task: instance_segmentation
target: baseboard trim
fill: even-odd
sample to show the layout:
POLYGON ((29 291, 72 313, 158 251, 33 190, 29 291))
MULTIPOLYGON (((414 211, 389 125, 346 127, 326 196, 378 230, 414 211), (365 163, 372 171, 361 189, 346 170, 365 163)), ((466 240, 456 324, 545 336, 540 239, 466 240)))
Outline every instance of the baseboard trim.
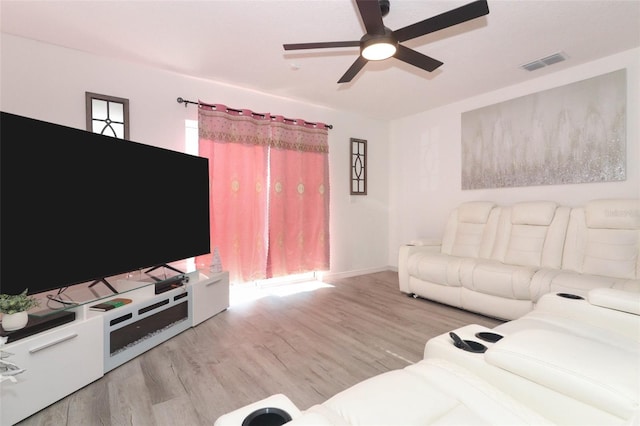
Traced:
POLYGON ((284 285, 302 283, 316 280, 319 281, 323 281, 323 279, 340 279, 380 272, 389 271, 397 272, 397 267, 389 265, 386 266, 339 272, 321 271, 275 278, 264 280, 259 280, 252 283, 234 284, 235 285, 253 285, 258 288, 265 288, 276 287, 284 285))
POLYGON ((390 266, 382 266, 384 267, 379 267, 348 271, 340 272, 316 272, 317 279, 321 281, 325 279, 339 279, 368 274, 386 271, 392 271, 397 272, 397 268, 390 266))

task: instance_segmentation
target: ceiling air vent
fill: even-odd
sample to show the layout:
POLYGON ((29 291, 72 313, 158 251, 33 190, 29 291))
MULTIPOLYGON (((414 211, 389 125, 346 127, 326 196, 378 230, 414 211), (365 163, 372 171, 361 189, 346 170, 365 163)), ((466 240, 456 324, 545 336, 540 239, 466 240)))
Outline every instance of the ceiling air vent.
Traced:
POLYGON ((538 60, 538 61, 531 62, 523 65, 520 67, 528 71, 534 71, 541 68, 546 66, 543 62, 538 60))
POLYGON ((528 63, 520 66, 523 69, 529 71, 533 71, 544 67, 549 66, 567 59, 567 57, 564 53, 560 52, 551 55, 528 63))

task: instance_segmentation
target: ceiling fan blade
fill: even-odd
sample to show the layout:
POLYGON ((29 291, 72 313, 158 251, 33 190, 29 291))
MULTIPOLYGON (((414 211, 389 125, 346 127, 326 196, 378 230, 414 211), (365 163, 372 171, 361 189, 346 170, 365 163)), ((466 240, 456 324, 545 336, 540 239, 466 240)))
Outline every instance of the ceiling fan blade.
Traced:
POLYGON ((360 55, 347 71, 340 79, 337 83, 343 83, 350 82, 364 66, 367 62, 369 61, 360 55))
POLYGON ((432 72, 443 64, 442 62, 409 48, 402 45, 398 45, 396 52, 393 56, 396 58, 412 65, 430 72, 432 72))
POLYGON ((325 48, 348 47, 360 47, 360 41, 337 41, 335 42, 323 42, 309 43, 287 44, 283 44, 284 50, 295 50, 310 49, 325 48))
POLYGON ((367 33, 370 34, 377 34, 382 35, 385 33, 381 9, 378 0, 356 0, 357 5, 363 22, 367 33))
POLYGON ((489 14, 488 4, 486 0, 479 0, 468 4, 402 28, 395 31, 393 33, 399 42, 405 41, 465 22, 489 14))

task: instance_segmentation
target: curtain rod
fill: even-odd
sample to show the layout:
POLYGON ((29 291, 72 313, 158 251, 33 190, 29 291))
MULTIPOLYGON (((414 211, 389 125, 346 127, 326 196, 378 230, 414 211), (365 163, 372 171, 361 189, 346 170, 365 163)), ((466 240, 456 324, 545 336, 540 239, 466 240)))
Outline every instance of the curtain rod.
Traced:
MULTIPOLYGON (((197 102, 186 100, 181 97, 178 97, 177 100, 178 103, 184 103, 185 108, 190 104, 199 105, 199 102, 197 102)), ((229 110, 235 112, 241 112, 243 111, 231 108, 226 108, 229 110)), ((329 129, 333 129, 333 125, 329 124, 325 124, 325 127, 329 129)), ((317 123, 309 122, 305 121, 304 123, 308 125, 317 125, 317 123)), ((284 118, 285 121, 289 121, 291 122, 295 121, 294 119, 284 118)), ((253 114, 263 117, 264 117, 264 114, 256 113, 253 114)))

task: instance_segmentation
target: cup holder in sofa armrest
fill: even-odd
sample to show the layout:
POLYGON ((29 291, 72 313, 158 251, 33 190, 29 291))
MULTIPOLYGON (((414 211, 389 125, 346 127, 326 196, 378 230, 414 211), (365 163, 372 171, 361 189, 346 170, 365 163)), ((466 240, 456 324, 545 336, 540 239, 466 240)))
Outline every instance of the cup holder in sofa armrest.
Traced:
POLYGON ((557 293, 557 296, 569 299, 579 300, 583 300, 585 299, 581 296, 569 293, 557 293))
POLYGON ((456 333, 450 332, 449 334, 452 339, 454 343, 454 346, 463 350, 474 353, 483 353, 487 351, 487 347, 481 343, 469 340, 464 340, 459 337, 456 333))
POLYGON ((242 423, 242 426, 280 426, 292 420, 292 417, 285 411, 279 408, 271 407, 264 407, 266 408, 261 408, 254 411, 247 416, 242 423))
POLYGON ((488 332, 479 332, 475 334, 475 336, 480 339, 491 343, 494 343, 498 341, 504 337, 504 336, 501 335, 496 333, 488 332))

